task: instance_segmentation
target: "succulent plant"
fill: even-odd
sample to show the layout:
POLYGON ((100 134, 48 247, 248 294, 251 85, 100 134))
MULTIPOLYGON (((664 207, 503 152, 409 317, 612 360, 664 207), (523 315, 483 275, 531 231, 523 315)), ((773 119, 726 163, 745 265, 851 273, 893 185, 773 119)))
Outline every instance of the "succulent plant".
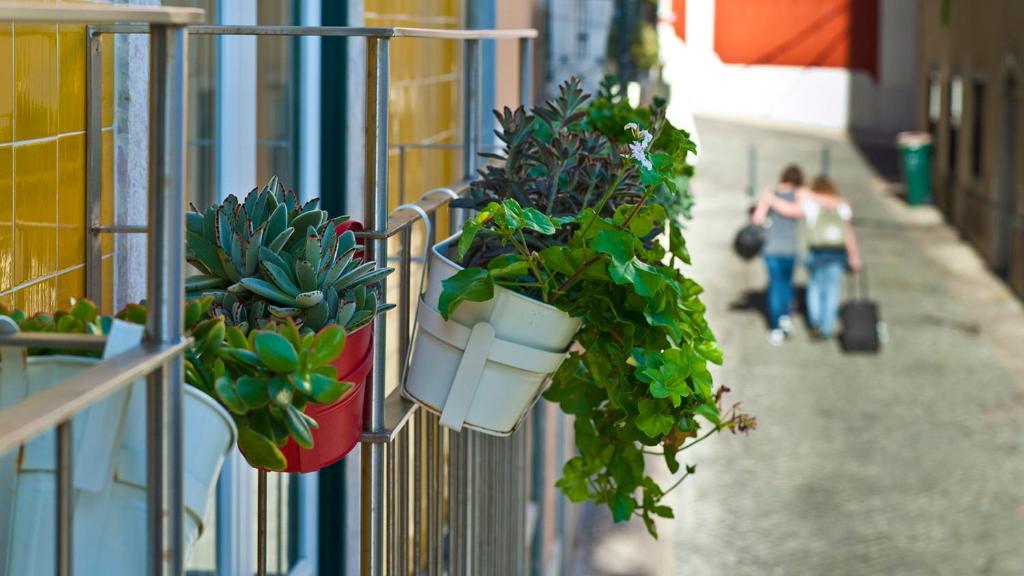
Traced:
MULTIPOLYGON (((41 312, 29 317, 21 309, 10 309, 0 303, 0 317, 7 317, 22 332, 35 332, 100 335, 110 333, 111 317, 101 316, 95 303, 87 299, 72 300, 70 310, 50 314, 41 312)), ((28 348, 27 353, 32 356, 54 354, 100 357, 101 352, 96 350, 54 350, 42 348, 28 348)))
POLYGON ((348 217, 329 219, 326 212, 317 208, 318 199, 301 204, 293 191, 286 190, 274 176, 266 185, 252 190, 241 203, 232 194, 221 204, 201 213, 194 206, 187 216, 187 255, 189 262, 202 273, 188 278, 186 285, 187 297, 192 299, 205 295, 213 296, 210 315, 224 317, 229 325, 236 325, 245 330, 264 327, 270 321, 291 318, 303 332, 316 331, 335 322, 351 333, 393 306, 380 303, 376 283, 390 273, 391 269, 376 270, 373 262, 363 264, 354 234, 348 231, 338 235, 337 229, 348 217))
MULTIPOLYGON (((313 442, 311 430, 317 427, 317 422, 303 411, 308 404, 329 404, 339 399, 352 385, 339 381, 336 369, 330 364, 344 351, 345 331, 341 325, 328 326, 317 333, 301 334, 296 324, 288 318, 284 322, 266 324, 263 329, 247 331, 236 325, 229 325, 224 316, 210 316, 215 298, 208 296, 186 303, 184 327, 193 342, 185 352, 185 381, 216 400, 230 412, 238 428, 238 446, 251 465, 270 470, 283 470, 288 463, 280 449, 291 437, 299 446, 310 448, 313 442)), ((131 304, 117 314, 117 319, 145 324, 147 311, 144 305, 131 304)))

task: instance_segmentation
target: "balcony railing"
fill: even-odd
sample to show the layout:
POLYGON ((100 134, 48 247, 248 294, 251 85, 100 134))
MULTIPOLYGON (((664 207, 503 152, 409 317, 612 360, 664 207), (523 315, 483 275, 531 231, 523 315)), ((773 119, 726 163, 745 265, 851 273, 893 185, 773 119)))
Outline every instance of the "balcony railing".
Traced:
MULTIPOLYGON (((70 574, 70 417, 139 375, 152 372, 149 381, 149 514, 152 574, 182 574, 183 566, 181 539, 181 408, 182 384, 181 295, 184 291, 184 243, 183 239, 186 47, 189 35, 364 37, 367 43, 365 196, 366 252, 381 267, 397 263, 397 292, 399 305, 393 314, 376 317, 372 383, 367 394, 361 452, 360 560, 363 574, 522 574, 539 571, 540 513, 542 468, 549 466, 543 454, 545 417, 535 415, 509 438, 496 438, 468 431, 457 433, 440 426, 438 417, 401 398, 398 389, 409 356, 415 300, 413 226, 423 220, 429 244, 438 240, 437 215, 448 209, 450 232, 466 217, 447 206, 466 186, 426 191, 418 202, 387 212, 393 195, 388 178, 388 97, 391 41, 396 38, 419 38, 461 42, 464 54, 461 152, 464 182, 473 177, 478 166, 481 101, 481 41, 510 39, 518 43, 520 101, 530 105, 534 30, 446 30, 304 26, 198 26, 200 11, 171 9, 49 8, 2 6, 0 19, 91 22, 88 32, 86 228, 87 233, 86 296, 96 299, 102 292, 101 235, 143 232, 149 235, 149 341, 137 351, 99 365, 51 390, 47 399, 31 399, 3 412, 0 421, 0 452, 16 446, 50 426, 58 425, 58 556, 61 575, 70 574), (149 34, 151 38, 151 89, 149 223, 100 226, 102 147, 101 138, 102 34, 149 34), (388 350, 388 332, 396 330, 395 350, 388 350), (394 259, 388 249, 394 242, 400 247, 394 259), (394 352, 400 362, 388 366, 394 352)), ((27 336, 3 338, 4 346, 35 346, 27 336)), ((265 567, 265 540, 258 550, 258 567, 265 567)))

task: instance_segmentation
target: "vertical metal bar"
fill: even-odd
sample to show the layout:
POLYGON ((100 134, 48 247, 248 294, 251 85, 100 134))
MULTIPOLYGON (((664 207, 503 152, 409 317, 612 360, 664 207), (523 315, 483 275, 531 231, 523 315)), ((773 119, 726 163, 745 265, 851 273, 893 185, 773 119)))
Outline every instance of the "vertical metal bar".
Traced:
POLYGON ((463 178, 468 180, 474 177, 476 172, 479 134, 480 66, 481 54, 480 40, 464 40, 463 113, 462 124, 463 136, 462 148, 463 178))
MULTIPOLYGON (((367 38, 366 127, 365 132, 366 154, 366 172, 365 209, 367 225, 371 231, 385 232, 388 209, 388 120, 389 38, 367 38)), ((363 443, 362 448, 361 563, 361 572, 365 575, 380 576, 384 575, 383 556, 384 547, 383 504, 384 490, 383 447, 380 443, 363 443)), ((364 409, 365 427, 370 431, 380 431, 383 426, 386 360, 387 356, 386 317, 379 314, 374 320, 375 344, 371 387, 364 409)), ((387 267, 387 240, 376 239, 366 244, 367 257, 376 261, 379 268, 387 267)), ((387 294, 386 280, 381 280, 381 294, 387 294)))
POLYGON ((420 574, 423 569, 424 530, 425 526, 423 519, 426 515, 424 512, 427 505, 427 492, 423 483, 425 474, 424 470, 429 465, 426 458, 425 433, 425 410, 418 410, 413 416, 413 421, 408 425, 413 426, 414 436, 414 442, 412 451, 413 465, 413 515, 412 520, 414 537, 413 535, 412 565, 416 574, 420 574))
POLYGON ((544 566, 544 546, 543 527, 545 495, 546 457, 545 452, 546 430, 546 404, 540 403, 534 409, 533 413, 532 462, 533 470, 531 486, 532 490, 531 498, 534 502, 536 513, 536 521, 532 535, 531 552, 531 564, 530 573, 535 574, 542 574, 544 566))
POLYGON ((411 422, 400 431, 398 438, 398 463, 395 480, 397 484, 398 491, 397 498, 399 505, 397 512, 397 533, 395 537, 395 545, 398 550, 396 567, 392 572, 398 575, 404 575, 409 573, 408 566, 408 552, 410 544, 409 535, 409 507, 410 503, 409 494, 409 447, 411 422))
POLYGON ((396 530, 397 522, 396 514, 397 510, 396 488, 398 483, 397 470, 397 445, 401 439, 395 438, 385 446, 385 461, 386 465, 385 488, 385 530, 386 566, 386 574, 396 574, 398 540, 400 536, 396 530))
POLYGON ((757 193, 756 187, 757 163, 757 153, 755 144, 750 144, 748 148, 748 180, 747 191, 748 197, 752 198, 756 197, 757 193))
POLYGON ((428 573, 437 574, 438 566, 440 562, 438 548, 440 535, 437 529, 437 515, 440 508, 439 504, 442 496, 439 486, 439 470, 435 464, 437 457, 437 440, 439 433, 436 417, 424 410, 420 413, 425 417, 426 423, 426 444, 425 442, 427 465, 427 543, 428 573))
MULTIPOLYGON (((147 297, 149 308, 147 337, 151 340, 168 343, 181 341, 183 325, 184 261, 184 234, 186 150, 187 28, 173 25, 153 25, 150 30, 149 196, 148 200, 149 222, 147 297)), ((178 355, 147 377, 147 454, 148 508, 150 573, 155 576, 180 575, 184 570, 183 551, 182 418, 184 377, 182 358, 178 355)))
POLYGON ((404 143, 398 145, 399 159, 399 180, 398 184, 399 196, 400 201, 404 203, 406 196, 406 159, 407 147, 404 143))
POLYGON ((445 467, 445 455, 450 453, 450 448, 446 439, 450 438, 450 431, 439 426, 439 416, 434 416, 436 436, 434 442, 433 467, 437 484, 437 495, 433 501, 433 515, 432 528, 437 536, 434 544, 435 552, 435 574, 440 575, 447 573, 446 558, 450 556, 449 545, 449 540, 446 536, 446 520, 445 497, 450 501, 452 493, 450 474, 446 474, 445 467))
POLYGON ((522 38, 518 40, 519 50, 519 74, 520 104, 528 109, 532 105, 533 99, 533 90, 532 86, 533 80, 532 74, 533 66, 533 39, 529 38, 522 38))
POLYGON ((827 143, 822 145, 820 153, 820 174, 824 176, 828 176, 830 169, 830 148, 827 143))
POLYGON ((102 242, 99 234, 94 232, 94 227, 101 224, 102 210, 102 36, 89 27, 87 34, 87 93, 86 116, 86 220, 84 224, 86 233, 86 277, 85 296, 95 302, 102 302, 102 242))
POLYGON ((411 252, 412 248, 411 238, 412 234, 412 226, 406 226, 402 231, 400 236, 402 261, 399 271, 399 300, 398 305, 399 327, 398 343, 399 361, 399 376, 404 379, 409 356, 410 341, 411 293, 411 281, 412 277, 411 264, 412 256, 411 252))
POLYGON ((462 512, 464 504, 464 493, 463 489, 464 477, 461 468, 463 449, 463 433, 451 431, 449 435, 449 466, 448 471, 451 484, 449 494, 450 533, 449 552, 451 575, 460 576, 464 573, 465 524, 462 512))
POLYGON ((73 569, 73 530, 74 526, 73 501, 72 420, 69 419, 58 425, 56 432, 56 543, 56 567, 57 576, 71 576, 73 569))
POLYGON ((267 471, 258 469, 257 492, 257 549, 256 576, 266 576, 267 556, 267 471))

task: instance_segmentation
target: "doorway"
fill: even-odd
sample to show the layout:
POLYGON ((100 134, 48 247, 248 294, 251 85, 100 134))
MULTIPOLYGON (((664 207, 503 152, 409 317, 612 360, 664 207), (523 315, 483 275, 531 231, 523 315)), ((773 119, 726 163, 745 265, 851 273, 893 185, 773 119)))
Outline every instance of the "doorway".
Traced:
POLYGON ((1019 225, 1016 161, 1017 157, 1017 139, 1019 87, 1017 78, 1009 73, 1004 81, 1003 92, 1003 127, 1000 158, 997 222, 995 270, 1003 279, 1008 276, 1016 232, 1019 225))

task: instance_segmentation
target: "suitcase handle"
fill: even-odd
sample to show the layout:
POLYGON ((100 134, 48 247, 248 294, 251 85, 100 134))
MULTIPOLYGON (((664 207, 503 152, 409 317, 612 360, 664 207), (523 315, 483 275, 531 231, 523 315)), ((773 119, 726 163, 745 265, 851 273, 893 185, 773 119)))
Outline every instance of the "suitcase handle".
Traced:
POLYGON ((856 287, 854 290, 850 290, 849 293, 854 295, 854 299, 859 300, 863 300, 869 298, 869 293, 867 273, 867 266, 862 266, 860 271, 856 273, 847 276, 847 288, 849 289, 851 283, 856 287), (856 282, 854 282, 854 277, 858 278, 856 282))

